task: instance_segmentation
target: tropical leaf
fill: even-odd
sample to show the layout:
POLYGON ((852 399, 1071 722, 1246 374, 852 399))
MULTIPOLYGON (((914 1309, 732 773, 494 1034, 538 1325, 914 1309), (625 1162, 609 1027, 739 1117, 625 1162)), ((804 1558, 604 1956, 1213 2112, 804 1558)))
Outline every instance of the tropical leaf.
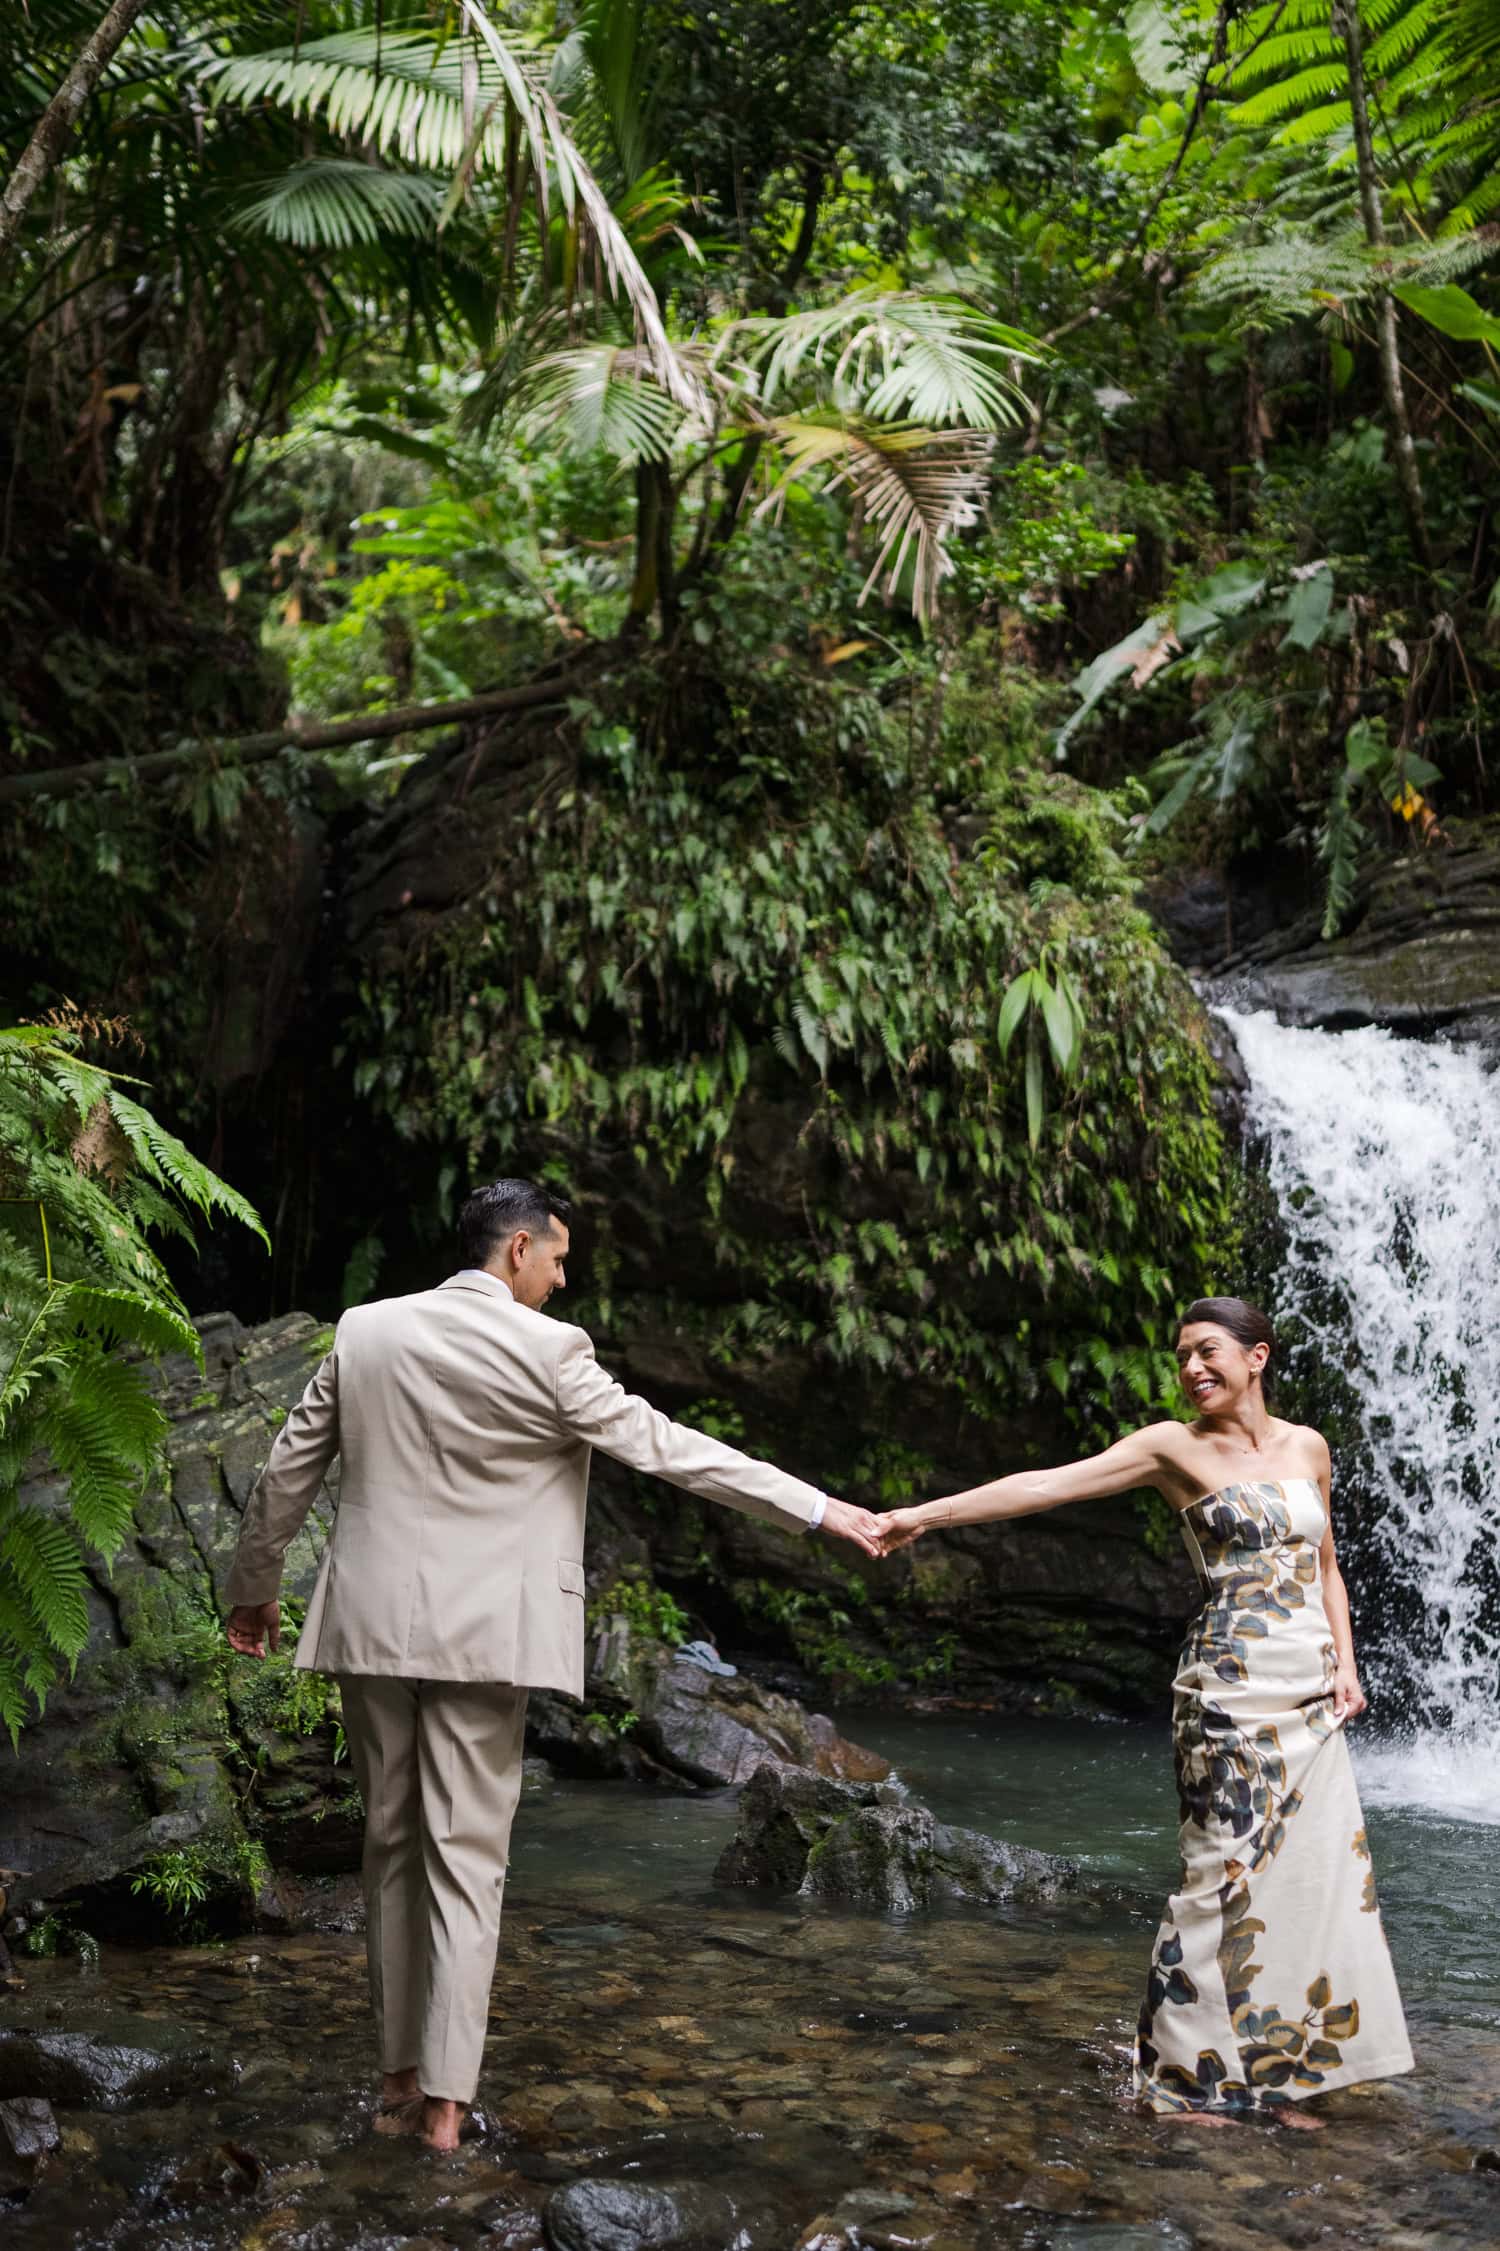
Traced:
POLYGON ((884 573, 888 592, 894 595, 910 567, 913 607, 920 618, 929 614, 940 582, 954 568, 945 546, 953 533, 978 521, 989 478, 992 441, 980 432, 941 432, 923 428, 892 428, 855 418, 818 420, 785 415, 764 426, 787 460, 786 476, 761 507, 779 507, 788 483, 818 470, 829 470, 828 491, 846 486, 857 499, 863 520, 880 537, 879 549, 860 598, 863 602, 884 573))
POLYGON ((527 368, 517 389, 515 405, 520 420, 533 436, 552 433, 572 452, 604 451, 621 463, 665 459, 682 418, 679 408, 656 383, 647 356, 637 348, 603 342, 552 353, 527 368))
POLYGON ((239 215, 237 225, 304 249, 347 249, 359 244, 375 244, 385 237, 435 236, 443 199, 439 184, 419 173, 388 171, 358 159, 326 158, 307 159, 270 183, 239 215))
POLYGON ((736 357, 761 374, 761 396, 766 405, 805 373, 825 373, 836 405, 860 405, 870 418, 939 429, 959 425, 982 431, 1013 425, 1022 419, 1026 402, 1011 369, 1044 358, 1045 350, 1034 338, 979 313, 959 299, 902 292, 858 292, 833 305, 782 318, 759 317, 733 323, 722 333, 713 355, 717 364, 736 357))

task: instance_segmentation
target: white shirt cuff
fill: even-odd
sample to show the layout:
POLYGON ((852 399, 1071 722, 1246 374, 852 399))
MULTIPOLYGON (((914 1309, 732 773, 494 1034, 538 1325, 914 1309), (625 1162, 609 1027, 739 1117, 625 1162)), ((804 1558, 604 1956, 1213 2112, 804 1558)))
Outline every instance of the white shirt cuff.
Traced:
POLYGON ((828 1504, 828 1495, 820 1495, 816 1501, 811 1515, 808 1521, 808 1528, 810 1532, 818 1530, 822 1525, 828 1504))

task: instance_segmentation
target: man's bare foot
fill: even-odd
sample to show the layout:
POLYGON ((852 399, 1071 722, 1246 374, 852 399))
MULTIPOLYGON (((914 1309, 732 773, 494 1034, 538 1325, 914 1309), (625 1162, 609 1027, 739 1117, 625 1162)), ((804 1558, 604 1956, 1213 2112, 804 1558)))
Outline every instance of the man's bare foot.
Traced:
POLYGON ((421 2123, 421 2096, 415 2066, 399 2072, 384 2074, 379 2105, 374 2121, 374 2132, 386 2136, 407 2136, 417 2132, 421 2123))
POLYGON ((450 2153, 458 2148, 465 2106, 452 2100, 425 2097, 421 2120, 420 2139, 424 2146, 438 2153, 450 2153))

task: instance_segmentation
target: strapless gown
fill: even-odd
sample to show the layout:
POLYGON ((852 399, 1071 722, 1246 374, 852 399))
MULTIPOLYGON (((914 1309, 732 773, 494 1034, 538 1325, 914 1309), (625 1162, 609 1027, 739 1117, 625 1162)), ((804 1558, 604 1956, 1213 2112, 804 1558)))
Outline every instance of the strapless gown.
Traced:
POLYGON ((1156 2110, 1244 2112, 1407 2071, 1413 2066, 1403 2011, 1380 1919, 1366 1833, 1348 1748, 1331 1706, 1335 1651, 1323 1602, 1319 1551, 1328 1520, 1317 1483, 1298 1481, 1228 1485, 1183 1511, 1183 1530, 1206 1600, 1187 1636, 1174 1686, 1173 1741, 1181 1811, 1182 1876, 1158 1932, 1135 2045, 1134 2088, 1156 2110))

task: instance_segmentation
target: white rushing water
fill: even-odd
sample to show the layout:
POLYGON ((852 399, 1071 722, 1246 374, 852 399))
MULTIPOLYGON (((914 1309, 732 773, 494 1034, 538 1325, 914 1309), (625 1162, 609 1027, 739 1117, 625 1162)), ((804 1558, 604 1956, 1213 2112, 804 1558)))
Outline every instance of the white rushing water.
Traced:
POLYGON ((1316 1353, 1343 1373, 1356 1401, 1366 1443, 1355 1608, 1373 1710, 1358 1756, 1363 1790, 1372 1801, 1430 1807, 1460 1818, 1500 1823, 1500 1083, 1475 1051, 1407 1040, 1374 1028, 1337 1033, 1287 1027, 1270 1014, 1222 1010, 1249 1073, 1249 1121, 1268 1146, 1270 1174, 1290 1242, 1271 1310, 1301 1337, 1298 1354, 1316 1353))

